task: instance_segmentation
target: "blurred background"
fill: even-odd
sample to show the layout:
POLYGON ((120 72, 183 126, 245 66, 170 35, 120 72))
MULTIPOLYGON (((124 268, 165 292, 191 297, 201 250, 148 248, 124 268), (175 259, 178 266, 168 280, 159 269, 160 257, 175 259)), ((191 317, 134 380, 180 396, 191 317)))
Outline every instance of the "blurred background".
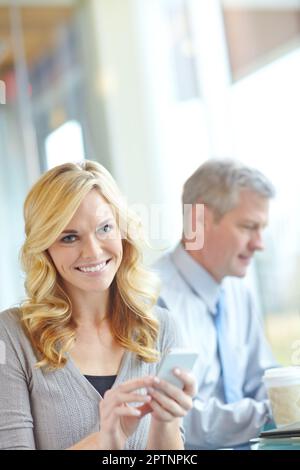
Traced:
POLYGON ((0 310, 13 306, 24 297, 23 278, 19 268, 18 253, 23 240, 22 205, 27 192, 42 172, 59 163, 86 158, 99 161, 111 171, 132 205, 147 205, 164 224, 150 225, 162 231, 149 236, 160 240, 160 247, 171 248, 181 236, 180 196, 183 182, 204 161, 212 156, 231 156, 260 169, 272 180, 277 189, 277 197, 272 204, 270 225, 265 234, 266 250, 257 256, 248 282, 255 290, 264 316, 266 331, 277 359, 283 364, 291 365, 300 346, 300 121, 300 0, 24 0, 0 0, 0 310))

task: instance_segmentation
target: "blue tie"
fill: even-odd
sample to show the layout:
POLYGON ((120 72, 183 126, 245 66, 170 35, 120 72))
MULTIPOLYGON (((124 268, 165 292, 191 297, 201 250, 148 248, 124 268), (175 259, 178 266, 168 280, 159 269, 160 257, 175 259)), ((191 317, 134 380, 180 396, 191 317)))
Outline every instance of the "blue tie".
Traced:
POLYGON ((222 288, 219 299, 216 305, 215 324, 217 336, 218 351, 219 355, 223 379, 225 399, 227 403, 232 403, 241 400, 243 397, 241 389, 238 382, 236 362, 239 359, 235 356, 229 341, 228 334, 228 325, 226 325, 226 313, 225 294, 222 288))

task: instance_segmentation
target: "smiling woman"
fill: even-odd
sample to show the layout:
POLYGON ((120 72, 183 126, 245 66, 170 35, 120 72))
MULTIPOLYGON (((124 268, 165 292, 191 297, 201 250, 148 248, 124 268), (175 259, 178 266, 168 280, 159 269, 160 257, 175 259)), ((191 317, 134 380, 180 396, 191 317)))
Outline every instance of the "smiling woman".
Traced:
MULTIPOLYGON (((122 247, 121 234, 115 222, 113 211, 96 189, 92 189, 85 197, 68 225, 56 242, 49 247, 48 252, 63 282, 65 289, 72 298, 84 295, 88 291, 90 304, 93 298, 90 294, 95 293, 96 297, 95 301, 96 305, 103 305, 104 311, 108 300, 108 289, 113 280, 122 260, 122 247)), ((73 308, 73 316, 76 314, 73 308)))
MULTIPOLYGON (((110 287, 119 267, 121 268, 115 280, 119 287, 116 291, 114 302, 122 305, 124 320, 128 314, 126 305, 140 314, 124 322, 122 340, 146 360, 153 360, 158 357, 151 347, 157 335, 157 323, 154 318, 144 315, 148 310, 145 303, 148 298, 150 308, 155 301, 156 291, 155 279, 151 273, 145 271, 139 261, 140 254, 138 244, 130 237, 130 233, 121 232, 118 226, 139 225, 138 220, 126 208, 122 197, 110 174, 101 166, 93 162, 85 162, 81 166, 71 163, 59 166, 47 172, 32 189, 25 202, 24 208, 26 237, 21 256, 23 268, 27 276, 25 285, 30 298, 21 307, 23 321, 39 350, 44 350, 41 364, 57 367, 64 365, 66 360, 62 353, 69 349, 69 340, 74 338, 74 318, 80 310, 78 303, 84 302, 84 310, 94 311, 107 304, 110 287), (141 336, 145 339, 133 343, 130 337, 136 323, 143 325, 146 319, 147 332, 141 336), (44 328, 44 306, 52 320, 51 335, 46 337, 43 345, 40 327, 44 328), (95 276, 80 271, 105 261, 111 261, 101 275, 95 276), (103 222, 108 216, 112 219, 114 229, 108 238, 103 231, 103 222), (61 328, 61 314, 67 317, 72 314, 72 325, 65 325, 67 330, 61 328), (63 342, 59 355, 53 346, 59 340, 63 342), (53 320, 53 307, 57 307, 57 322, 53 320), (130 259, 136 261, 130 266, 126 265, 130 259), (121 265, 123 248, 125 256, 121 265), (75 295, 78 300, 72 302, 75 295), (127 289, 131 283, 134 287, 127 289), (124 301, 119 293, 123 293, 124 301)), ((112 306, 110 317, 112 326, 116 324, 116 310, 112 306)))
POLYGON ((86 161, 80 164, 66 163, 46 172, 29 192, 24 207, 26 239, 22 248, 21 258, 26 277, 27 298, 19 308, 8 310, 0 315, 0 340, 5 344, 7 361, 0 369, 1 394, 0 401, 0 449, 145 449, 181 449, 183 445, 180 429, 180 420, 192 406, 194 379, 182 370, 178 374, 183 383, 183 390, 155 377, 162 356, 171 348, 178 345, 178 336, 170 315, 166 311, 155 306, 157 298, 157 279, 141 264, 141 248, 135 237, 140 222, 127 208, 116 184, 105 168, 94 162, 86 161))

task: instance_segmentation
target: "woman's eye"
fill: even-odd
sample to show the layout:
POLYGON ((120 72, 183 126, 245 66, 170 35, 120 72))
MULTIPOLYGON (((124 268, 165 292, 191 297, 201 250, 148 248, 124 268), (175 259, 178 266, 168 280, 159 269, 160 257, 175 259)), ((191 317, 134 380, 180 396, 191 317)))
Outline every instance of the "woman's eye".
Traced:
POLYGON ((105 224, 104 226, 98 229, 98 232, 108 233, 112 230, 113 226, 110 224, 105 224))
POLYGON ((74 242, 77 238, 75 235, 69 235, 64 237, 60 240, 64 243, 68 243, 66 244, 74 242))

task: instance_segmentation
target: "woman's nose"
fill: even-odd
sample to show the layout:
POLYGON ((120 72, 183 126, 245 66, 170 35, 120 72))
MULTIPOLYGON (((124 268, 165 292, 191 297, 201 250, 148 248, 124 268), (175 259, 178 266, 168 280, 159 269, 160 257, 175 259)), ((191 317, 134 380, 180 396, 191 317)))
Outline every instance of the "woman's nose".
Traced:
POLYGON ((100 241, 97 239, 95 235, 90 235, 85 241, 82 250, 82 257, 85 258, 89 258, 97 260, 99 257, 103 252, 102 246, 100 241))

